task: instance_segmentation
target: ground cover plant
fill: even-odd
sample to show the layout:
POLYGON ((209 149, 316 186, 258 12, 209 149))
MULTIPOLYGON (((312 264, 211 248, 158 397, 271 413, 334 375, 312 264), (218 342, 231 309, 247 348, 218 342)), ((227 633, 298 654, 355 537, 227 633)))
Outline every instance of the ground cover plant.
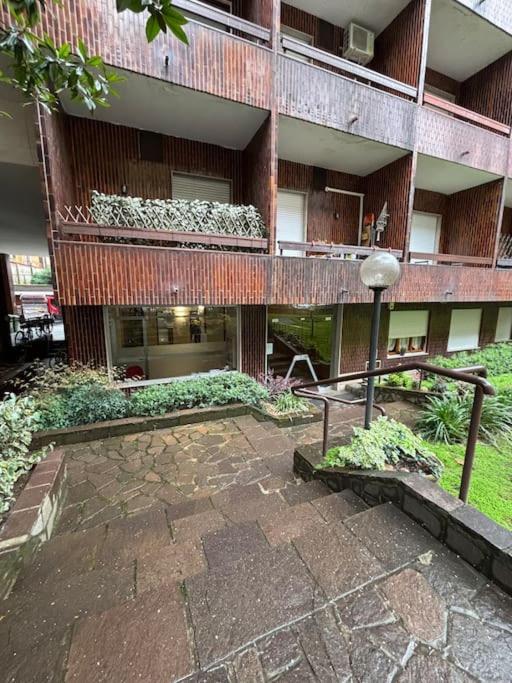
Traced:
POLYGON ((307 412, 309 411, 310 407, 309 403, 304 399, 293 394, 291 388, 299 383, 295 378, 286 378, 275 374, 272 370, 266 373, 261 373, 258 378, 259 383, 264 387, 268 394, 267 398, 263 400, 261 405, 264 411, 271 415, 276 417, 283 416, 289 416, 307 412))
POLYGON ((418 437, 406 425, 386 417, 380 417, 372 422, 369 430, 359 427, 354 427, 352 439, 349 444, 335 447, 329 450, 321 467, 337 467, 368 470, 403 469, 431 474, 437 479, 442 473, 442 464, 429 449, 425 442, 418 437))

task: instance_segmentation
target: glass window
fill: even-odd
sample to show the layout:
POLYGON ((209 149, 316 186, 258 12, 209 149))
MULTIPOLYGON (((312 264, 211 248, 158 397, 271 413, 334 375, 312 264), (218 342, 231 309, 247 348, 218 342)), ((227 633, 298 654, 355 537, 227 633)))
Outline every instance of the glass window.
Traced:
POLYGON ((388 356, 424 353, 426 352, 428 327, 429 321, 429 310, 399 310, 390 312, 390 318, 388 340, 388 356))
POLYGON ((186 375, 218 369, 237 369, 237 309, 233 307, 176 306, 172 307, 146 307, 135 309, 116 307, 109 309, 111 354, 113 365, 124 368, 127 376, 141 376, 144 380, 186 375))

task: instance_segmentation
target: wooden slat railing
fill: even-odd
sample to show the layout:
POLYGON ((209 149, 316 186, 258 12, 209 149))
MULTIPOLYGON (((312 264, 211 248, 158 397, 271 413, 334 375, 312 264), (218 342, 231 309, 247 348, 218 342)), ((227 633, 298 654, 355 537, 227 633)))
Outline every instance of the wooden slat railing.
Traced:
POLYGON ((221 25, 229 29, 235 30, 258 40, 270 43, 271 33, 270 29, 265 28, 229 13, 215 8, 197 0, 173 0, 173 5, 178 9, 182 10, 195 16, 217 22, 221 25))
POLYGON ((475 123, 484 126, 494 132, 509 136, 511 132, 511 127, 505 124, 501 123, 483 115, 477 113, 429 93, 424 93, 423 101, 424 103, 445 111, 467 121, 475 123))
POLYGON ((474 265, 487 266, 492 266, 494 260, 490 257, 480 257, 476 256, 460 255, 437 253, 415 252, 409 252, 409 261, 414 260, 420 260, 432 264, 474 265))
MULTIPOLYGON (((313 242, 302 242, 286 241, 280 240, 277 245, 281 256, 284 251, 299 251, 308 254, 325 254, 332 257, 342 258, 349 255, 354 255, 358 257, 367 257, 373 253, 374 249, 370 247, 366 247, 337 244, 321 244, 313 242)), ((390 250, 391 253, 398 258, 402 258, 404 253, 400 250, 390 250)))
POLYGON ((417 97, 417 88, 391 78, 360 65, 322 50, 303 43, 287 36, 281 35, 281 44, 284 49, 303 56, 315 61, 337 68, 352 75, 365 80, 372 84, 379 85, 409 96, 413 98, 417 97))
POLYGON ((207 246, 225 246, 249 249, 268 250, 268 239, 236 236, 229 236, 192 232, 135 229, 79 223, 61 222, 61 232, 65 235, 80 235, 93 236, 101 238, 118 238, 169 242, 201 244, 207 246))

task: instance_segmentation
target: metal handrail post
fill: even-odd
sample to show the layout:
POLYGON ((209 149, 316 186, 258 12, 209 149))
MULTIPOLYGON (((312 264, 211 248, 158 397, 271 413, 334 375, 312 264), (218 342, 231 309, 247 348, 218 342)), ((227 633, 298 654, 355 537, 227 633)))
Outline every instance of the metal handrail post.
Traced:
POLYGON ((475 390, 470 423, 468 437, 465 454, 459 494, 459 498, 465 503, 467 503, 472 475, 472 471, 474 462, 475 452, 479 429, 483 405, 484 393, 481 386, 476 385, 475 390))

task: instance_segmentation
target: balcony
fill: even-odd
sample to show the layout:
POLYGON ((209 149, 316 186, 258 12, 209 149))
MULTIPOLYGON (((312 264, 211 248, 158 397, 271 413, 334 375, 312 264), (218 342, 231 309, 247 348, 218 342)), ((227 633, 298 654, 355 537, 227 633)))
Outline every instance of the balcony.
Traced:
MULTIPOLYGON (((433 0, 430 19, 425 90, 423 101, 424 106, 442 113, 445 119, 453 119, 452 131, 464 129, 455 123, 471 124, 471 128, 466 126, 464 139, 468 145, 466 153, 470 158, 461 162, 478 164, 478 160, 471 159, 471 138, 480 138, 479 145, 485 144, 491 138, 479 135, 477 128, 503 138, 501 146, 506 149, 511 130, 512 114, 510 106, 512 87, 510 79, 510 69, 512 65, 512 37, 476 13, 464 8, 454 0, 433 0)), ((439 123, 439 118, 431 118, 431 122, 439 123)), ((450 140, 445 138, 442 143, 450 145, 450 140)), ((449 122, 444 120, 445 128, 449 130, 449 122)), ((501 169, 504 161, 500 157, 499 164, 501 169)), ((435 127, 435 134, 439 134, 439 128, 435 127)), ((493 166, 480 166, 491 170, 493 166)), ((499 140, 493 143, 499 147, 499 140)), ((456 142, 455 132, 452 141, 456 142)))
POLYGON ((503 180, 487 173, 419 154, 416 172, 414 206, 408 251, 408 260, 413 264, 436 266, 441 264, 453 266, 493 267, 497 229, 497 224, 503 189, 503 180))

